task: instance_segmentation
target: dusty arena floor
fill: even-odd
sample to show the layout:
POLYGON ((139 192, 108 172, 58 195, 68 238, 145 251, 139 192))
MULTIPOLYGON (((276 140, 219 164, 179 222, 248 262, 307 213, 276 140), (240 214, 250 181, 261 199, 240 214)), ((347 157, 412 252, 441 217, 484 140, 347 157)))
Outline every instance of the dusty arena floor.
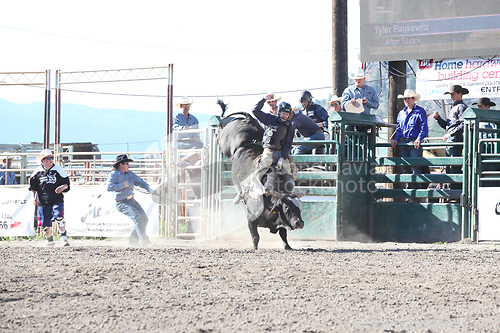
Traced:
POLYGON ((416 244, 290 241, 290 245, 297 250, 286 252, 281 249, 281 241, 262 242, 259 251, 252 251, 249 237, 240 241, 188 241, 157 239, 151 248, 128 248, 125 240, 71 240, 71 247, 45 248, 43 241, 0 241, 0 250, 2 261, 0 272, 0 332, 320 332, 491 332, 500 330, 500 308, 499 277, 500 247, 493 245, 459 244, 416 244))

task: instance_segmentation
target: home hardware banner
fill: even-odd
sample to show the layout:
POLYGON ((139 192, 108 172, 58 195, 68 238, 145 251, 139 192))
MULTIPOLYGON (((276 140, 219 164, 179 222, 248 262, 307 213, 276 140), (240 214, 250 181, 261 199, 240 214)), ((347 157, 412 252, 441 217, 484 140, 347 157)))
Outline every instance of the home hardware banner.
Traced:
POLYGON ((500 58, 467 58, 469 59, 423 60, 419 60, 419 70, 417 73, 416 91, 421 95, 421 99, 426 100, 446 99, 444 93, 449 91, 449 86, 453 84, 461 86, 469 90, 469 94, 464 95, 464 99, 486 97, 493 98, 500 97, 500 58))

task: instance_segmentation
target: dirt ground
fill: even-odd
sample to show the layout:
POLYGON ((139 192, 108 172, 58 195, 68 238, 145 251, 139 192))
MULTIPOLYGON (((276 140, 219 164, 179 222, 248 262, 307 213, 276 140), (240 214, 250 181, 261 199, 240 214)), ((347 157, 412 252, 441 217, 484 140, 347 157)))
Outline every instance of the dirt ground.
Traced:
POLYGON ((46 248, 43 241, 1 241, 0 296, 0 332, 326 332, 491 332, 500 330, 500 308, 499 277, 500 247, 495 245, 459 244, 418 244, 290 241, 295 251, 282 251, 281 241, 262 241, 259 251, 252 251, 249 234, 246 239, 219 241, 190 241, 157 239, 151 248, 128 248, 126 240, 70 240, 71 247, 46 248))

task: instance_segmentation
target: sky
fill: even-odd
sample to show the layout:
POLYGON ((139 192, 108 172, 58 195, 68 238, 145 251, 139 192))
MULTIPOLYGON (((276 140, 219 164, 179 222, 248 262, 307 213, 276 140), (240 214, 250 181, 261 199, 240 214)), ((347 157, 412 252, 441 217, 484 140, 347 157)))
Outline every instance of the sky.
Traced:
MULTIPOLYGON (((216 104, 216 96, 221 96, 229 106, 229 112, 247 111, 267 93, 276 92, 286 101, 297 107, 301 90, 310 90, 316 99, 328 98, 332 91, 331 51, 332 47, 332 0, 312 0, 306 3, 281 0, 256 0, 249 2, 224 0, 202 1, 197 0, 129 1, 19 1, 3 2, 0 14, 0 32, 2 47, 0 72, 22 72, 51 70, 51 87, 54 88, 54 74, 56 70, 67 71, 161 67, 173 64, 173 83, 174 97, 189 96, 193 98, 192 113, 220 114, 220 109, 216 104)), ((129 82, 64 85, 60 100, 64 103, 82 104, 94 107, 166 112, 167 80, 129 82)), ((359 66, 359 2, 349 0, 348 16, 349 32, 349 71, 354 72, 359 66)), ((16 103, 43 101, 43 88, 0 86, 0 97, 16 103)))

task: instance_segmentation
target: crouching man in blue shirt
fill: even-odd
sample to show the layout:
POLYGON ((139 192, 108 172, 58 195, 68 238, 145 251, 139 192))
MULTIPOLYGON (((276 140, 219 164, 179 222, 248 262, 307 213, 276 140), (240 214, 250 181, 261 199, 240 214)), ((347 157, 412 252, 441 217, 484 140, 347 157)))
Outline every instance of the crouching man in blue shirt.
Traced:
POLYGON ((146 228, 148 221, 147 215, 138 202, 134 199, 133 190, 133 186, 138 186, 150 193, 155 194, 155 191, 151 189, 147 183, 133 172, 129 170, 129 162, 134 162, 125 154, 117 156, 113 168, 114 169, 109 175, 107 179, 107 190, 115 192, 116 207, 118 211, 124 214, 132 220, 134 224, 134 228, 129 239, 129 245, 132 246, 140 245, 145 247, 151 244, 146 232, 146 228))

